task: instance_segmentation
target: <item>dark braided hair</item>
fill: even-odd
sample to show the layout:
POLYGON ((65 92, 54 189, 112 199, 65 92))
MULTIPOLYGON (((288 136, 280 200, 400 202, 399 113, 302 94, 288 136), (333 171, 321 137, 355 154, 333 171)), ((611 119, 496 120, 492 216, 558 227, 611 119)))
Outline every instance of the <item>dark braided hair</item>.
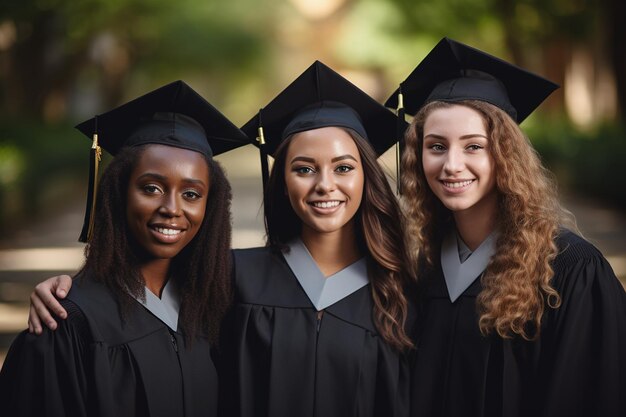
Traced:
MULTIPOLYGON (((210 186, 204 219, 196 236, 173 260, 170 270, 172 277, 178 285, 181 299, 180 322, 187 342, 200 335, 206 336, 214 343, 218 337, 220 322, 231 301, 231 226, 230 207, 232 196, 230 186, 220 165, 212 159, 207 158, 210 186)), ((131 295, 145 297, 144 282, 139 272, 140 258, 129 232, 126 218, 127 190, 131 173, 141 154, 148 145, 122 149, 111 162, 103 174, 98 187, 93 236, 85 249, 86 261, 79 274, 85 272, 95 280, 104 284, 116 295, 122 318, 129 313, 135 304, 131 295)))

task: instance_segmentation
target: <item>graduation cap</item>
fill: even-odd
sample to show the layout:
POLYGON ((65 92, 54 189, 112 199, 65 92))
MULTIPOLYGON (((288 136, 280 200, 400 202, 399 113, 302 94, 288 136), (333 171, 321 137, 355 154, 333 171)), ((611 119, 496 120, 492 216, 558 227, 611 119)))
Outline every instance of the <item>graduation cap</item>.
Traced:
POLYGON ((497 106, 508 114, 519 124, 556 89, 558 85, 539 76, 479 50, 448 38, 443 38, 400 85, 400 86, 385 103, 386 107, 397 108, 413 115, 426 104, 433 101, 442 101, 455 102, 465 100, 481 100, 497 106))
POLYGON ((93 138, 90 161, 90 177, 84 224, 79 240, 85 242, 89 241, 93 229, 98 170, 102 147, 114 157, 122 147, 149 144, 159 144, 196 151, 208 157, 217 155, 249 143, 247 136, 215 108, 184 82, 179 80, 159 88, 114 109, 77 125, 77 129, 89 138, 93 138))
POLYGON ((241 128, 254 144, 260 148, 264 186, 269 176, 267 155, 274 155, 279 145, 289 136, 299 132, 332 126, 352 129, 369 142, 379 156, 397 142, 396 129, 398 123, 407 124, 403 120, 399 122, 395 114, 387 109, 353 84, 319 61, 315 62, 241 128))

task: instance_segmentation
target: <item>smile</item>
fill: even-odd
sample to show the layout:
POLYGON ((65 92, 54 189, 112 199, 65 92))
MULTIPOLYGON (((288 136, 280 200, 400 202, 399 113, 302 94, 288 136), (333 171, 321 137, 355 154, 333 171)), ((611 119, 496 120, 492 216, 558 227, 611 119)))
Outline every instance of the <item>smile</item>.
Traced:
POLYGON ((470 180, 455 182, 442 181, 443 185, 448 188, 453 188, 457 189, 466 187, 470 185, 474 180, 470 180))
POLYGON ((340 203, 341 205, 341 201, 337 200, 332 200, 334 201, 318 201, 310 202, 309 204, 317 208, 331 208, 339 206, 340 203))
POLYGON ((159 227, 153 227, 154 230, 159 233, 164 235, 171 236, 177 235, 181 233, 183 231, 178 229, 174 229, 159 227))

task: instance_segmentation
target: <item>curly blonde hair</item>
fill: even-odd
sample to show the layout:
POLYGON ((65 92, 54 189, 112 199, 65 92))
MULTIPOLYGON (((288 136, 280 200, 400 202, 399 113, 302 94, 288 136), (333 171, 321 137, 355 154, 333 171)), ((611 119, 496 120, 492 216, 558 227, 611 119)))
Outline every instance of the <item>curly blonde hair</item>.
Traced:
POLYGON ((497 226, 500 233, 497 243, 497 249, 481 278, 482 290, 476 299, 480 331, 486 335, 494 331, 504 339, 518 335, 529 341, 539 337, 541 319, 546 305, 555 309, 561 304, 560 296, 551 285, 553 274, 551 263, 557 255, 555 240, 561 221, 569 215, 559 204, 556 186, 551 174, 543 166, 538 155, 519 127, 504 111, 486 102, 475 100, 467 100, 459 102, 430 102, 418 112, 406 133, 406 148, 402 160, 403 203, 408 219, 408 234, 413 240, 413 252, 422 267, 431 268, 436 264, 434 255, 439 253, 443 230, 453 221, 451 211, 444 207, 428 186, 422 163, 423 129, 427 116, 434 110, 459 105, 467 106, 482 115, 490 142, 489 150, 493 160, 499 204, 497 226))

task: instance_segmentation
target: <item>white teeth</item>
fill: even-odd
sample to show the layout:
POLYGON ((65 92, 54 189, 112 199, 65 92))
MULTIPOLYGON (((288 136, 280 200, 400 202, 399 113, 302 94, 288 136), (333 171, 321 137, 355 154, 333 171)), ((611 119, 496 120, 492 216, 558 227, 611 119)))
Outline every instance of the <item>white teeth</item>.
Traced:
POLYGON ((181 230, 172 229, 156 227, 155 230, 160 233, 162 234, 169 235, 176 235, 182 232, 181 231, 181 230))
POLYGON ((472 183, 474 181, 472 180, 467 180, 469 181, 455 182, 447 182, 443 181, 444 185, 449 188, 461 188, 466 186, 472 183))
POLYGON ((315 207, 322 208, 330 208, 338 206, 340 203, 340 201, 325 201, 323 202, 314 202, 310 203, 315 207))

